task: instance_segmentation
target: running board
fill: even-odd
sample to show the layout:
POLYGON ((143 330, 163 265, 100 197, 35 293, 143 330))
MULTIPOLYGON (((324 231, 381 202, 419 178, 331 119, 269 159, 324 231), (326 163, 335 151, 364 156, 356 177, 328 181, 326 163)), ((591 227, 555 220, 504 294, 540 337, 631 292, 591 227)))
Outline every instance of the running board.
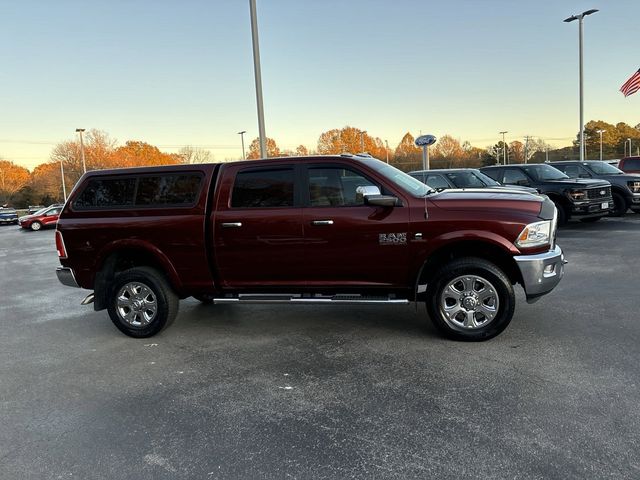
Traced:
POLYGON ((322 295, 282 294, 240 294, 233 296, 214 298, 213 301, 216 304, 229 304, 233 303, 254 304, 271 304, 275 303, 284 304, 328 304, 357 305, 368 304, 372 305, 383 304, 410 304, 408 299, 397 298, 394 296, 368 296, 348 294, 339 294, 331 296, 322 295))

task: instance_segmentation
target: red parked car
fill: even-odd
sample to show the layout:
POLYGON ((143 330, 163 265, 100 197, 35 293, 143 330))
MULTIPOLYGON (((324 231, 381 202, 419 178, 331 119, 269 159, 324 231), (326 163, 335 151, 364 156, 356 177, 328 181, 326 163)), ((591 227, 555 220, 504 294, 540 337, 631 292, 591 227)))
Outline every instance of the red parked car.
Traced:
POLYGON ((618 167, 621 170, 626 173, 640 173, 640 156, 633 156, 629 157, 626 157, 620 160, 618 167))
POLYGON ((37 231, 43 228, 51 227, 55 227, 63 207, 63 205, 56 204, 39 210, 33 214, 20 217, 17 221, 22 228, 37 231))

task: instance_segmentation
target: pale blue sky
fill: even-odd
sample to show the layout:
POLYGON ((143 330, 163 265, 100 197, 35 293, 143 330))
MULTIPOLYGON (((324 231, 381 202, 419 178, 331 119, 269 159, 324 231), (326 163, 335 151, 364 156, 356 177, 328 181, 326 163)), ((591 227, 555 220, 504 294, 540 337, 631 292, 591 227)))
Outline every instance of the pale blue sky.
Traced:
MULTIPOLYGON (((497 140, 499 130, 509 130, 508 141, 530 135, 546 138, 554 145, 568 144, 578 129, 577 23, 563 24, 563 18, 593 7, 602 10, 585 20, 585 118, 640 123, 640 94, 625 99, 617 89, 639 66, 637 23, 640 17, 640 1, 543 0, 353 1, 257 0, 259 20, 267 133, 286 149, 302 144, 314 149, 320 132, 350 124, 396 145, 406 131, 451 135, 483 147, 497 140)), ((248 0, 170 1, 69 1, 0 1, 0 156, 31 167, 48 159, 53 144, 73 137, 75 127, 100 128, 122 142, 130 139, 143 140, 173 152, 182 144, 209 147, 217 160, 241 156, 238 130, 247 130, 248 140, 257 136, 257 127, 248 0)))

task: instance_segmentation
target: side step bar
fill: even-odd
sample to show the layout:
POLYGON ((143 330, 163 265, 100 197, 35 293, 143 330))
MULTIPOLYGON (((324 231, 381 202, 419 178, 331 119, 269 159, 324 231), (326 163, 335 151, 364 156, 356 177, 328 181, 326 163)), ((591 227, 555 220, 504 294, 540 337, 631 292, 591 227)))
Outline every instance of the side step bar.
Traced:
POLYGON ((393 296, 370 296, 343 294, 339 294, 331 296, 319 295, 285 294, 241 294, 233 296, 213 298, 214 304, 229 304, 233 303, 254 304, 328 304, 355 305, 370 304, 374 305, 379 304, 410 304, 408 299, 397 298, 393 296))

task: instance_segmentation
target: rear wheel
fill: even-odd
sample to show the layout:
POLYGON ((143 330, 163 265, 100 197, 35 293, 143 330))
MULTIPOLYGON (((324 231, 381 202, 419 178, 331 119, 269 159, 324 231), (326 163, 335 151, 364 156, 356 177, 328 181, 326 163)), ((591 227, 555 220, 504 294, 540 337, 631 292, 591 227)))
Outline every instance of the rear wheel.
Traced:
POLYGON ((153 336, 172 323, 178 312, 178 298, 163 275, 158 271, 149 267, 136 267, 118 274, 113 284, 107 307, 111 320, 118 329, 130 337, 143 338, 153 336))
POLYGON ((38 231, 42 228, 42 224, 40 222, 36 221, 34 221, 30 226, 31 230, 34 231, 38 231))
POLYGON ((515 297, 513 287, 504 273, 495 265, 483 259, 469 257, 454 260, 440 269, 435 276, 435 280, 428 288, 426 305, 430 318, 438 330, 449 338, 468 341, 480 341, 492 338, 501 333, 508 325, 512 319, 515 307, 515 297))

